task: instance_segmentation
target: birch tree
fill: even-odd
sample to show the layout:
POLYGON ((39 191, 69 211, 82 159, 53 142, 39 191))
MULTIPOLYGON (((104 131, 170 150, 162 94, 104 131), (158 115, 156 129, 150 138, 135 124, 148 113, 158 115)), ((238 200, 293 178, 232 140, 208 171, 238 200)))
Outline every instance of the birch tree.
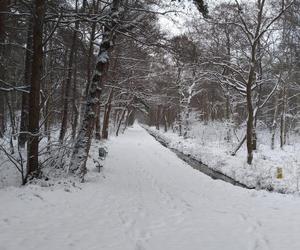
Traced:
POLYGON ((96 121, 96 113, 100 104, 100 99, 101 91, 106 80, 108 71, 111 51, 112 51, 116 33, 122 13, 121 5, 122 1, 120 0, 113 0, 109 16, 104 26, 104 31, 94 72, 87 96, 87 100, 82 123, 79 129, 71 159, 69 170, 72 173, 78 174, 83 181, 83 179, 86 172, 86 164, 96 121))

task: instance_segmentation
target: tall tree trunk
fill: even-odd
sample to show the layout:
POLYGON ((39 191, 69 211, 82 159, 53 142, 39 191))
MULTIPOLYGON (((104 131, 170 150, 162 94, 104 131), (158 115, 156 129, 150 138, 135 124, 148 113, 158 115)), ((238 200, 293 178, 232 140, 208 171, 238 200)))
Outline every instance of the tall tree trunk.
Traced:
MULTIPOLYGON (((226 43, 226 59, 229 63, 231 60, 231 37, 229 31, 228 33, 228 29, 225 29, 226 43)), ((225 116, 228 122, 230 119, 230 98, 229 87, 230 86, 226 85, 226 94, 225 92, 226 103, 225 116)), ((229 75, 230 73, 229 69, 225 67, 223 75, 229 75)))
POLYGON ((113 88, 112 88, 109 94, 108 100, 105 106, 105 111, 103 119, 102 134, 102 138, 104 139, 108 139, 108 132, 110 116, 112 106, 113 92, 113 88))
MULTIPOLYGON (((87 69, 86 67, 87 75, 87 81, 81 97, 81 102, 79 118, 80 122, 79 123, 81 124, 83 119, 88 91, 92 81, 92 64, 94 56, 94 44, 96 28, 96 22, 93 22, 92 24, 90 36, 89 46, 87 62, 87 69)), ((97 5, 95 1, 96 0, 93 0, 93 14, 97 13, 98 8, 99 4, 99 0, 97 0, 97 5)), ((98 125, 100 126, 100 120, 99 123, 98 125)), ((100 114, 100 109, 99 112, 100 114)))
MULTIPOLYGON (((63 111, 61 127, 59 138, 60 141, 63 141, 64 138, 67 130, 68 122, 69 105, 70 99, 70 93, 71 85, 73 70, 73 64, 77 43, 77 31, 79 28, 79 21, 75 21, 75 28, 73 32, 72 42, 69 57, 67 76, 65 88, 64 99, 63 111)), ((76 10, 76 14, 78 10, 78 0, 76 0, 76 10)))
MULTIPOLYGON (((104 139, 108 139, 108 135, 109 135, 108 131, 109 127, 110 115, 112 107, 112 102, 113 98, 114 90, 115 89, 111 88, 108 98, 108 99, 105 105, 104 112, 103 120, 102 133, 102 138, 104 139)), ((118 48, 116 48, 114 52, 115 58, 114 62, 112 63, 111 72, 114 72, 114 76, 113 79, 115 79, 115 75, 118 61, 118 48)), ((98 136, 100 137, 100 131, 98 136)), ((100 119, 98 122, 100 123, 100 119)), ((97 133, 96 131, 96 135, 97 137, 97 133)))
MULTIPOLYGON (((253 145, 253 150, 256 150, 257 148, 257 134, 256 130, 257 124, 258 114, 260 111, 259 107, 261 103, 262 90, 262 86, 260 85, 258 89, 258 95, 256 105, 257 109, 256 114, 254 118, 253 135, 252 143, 253 145)), ((263 57, 261 50, 262 50, 261 45, 260 39, 258 39, 257 46, 257 58, 256 62, 257 74, 257 79, 258 81, 262 81, 263 77, 262 56, 263 57)))
POLYGON ((116 136, 117 136, 119 135, 119 131, 123 120, 124 120, 127 108, 123 108, 125 109, 123 110, 121 116, 119 120, 118 125, 116 132, 116 136))
POLYGON ((130 118, 133 113, 134 110, 132 108, 129 110, 127 110, 126 119, 125 117, 124 127, 122 132, 123 134, 129 125, 129 122, 130 118))
POLYGON ((259 44, 259 40, 260 38, 259 36, 261 31, 262 19, 264 9, 265 1, 262 1, 258 0, 257 3, 258 10, 256 29, 253 43, 251 45, 251 59, 249 68, 249 72, 247 82, 246 93, 248 117, 247 122, 247 162, 248 164, 252 164, 253 156, 253 142, 254 122, 254 112, 252 100, 252 87, 255 80, 255 68, 257 64, 257 48, 259 44))
POLYGON ((188 136, 190 124, 189 119, 190 121, 190 116, 191 110, 190 105, 190 101, 187 101, 186 104, 184 118, 184 131, 183 136, 186 140, 188 137, 188 136))
POLYGON ((99 109, 96 114, 95 130, 95 138, 98 140, 102 139, 101 138, 101 120, 100 122, 101 118, 100 119, 101 110, 99 106, 99 109))
POLYGON ((92 25, 90 36, 89 47, 87 62, 87 83, 85 91, 85 96, 87 95, 89 86, 90 86, 92 79, 92 64, 94 53, 94 44, 96 28, 96 24, 95 21, 92 25))
POLYGON ((277 126, 277 119, 279 108, 279 94, 277 94, 275 98, 276 98, 275 101, 275 108, 273 117, 273 121, 271 129, 271 149, 274 150, 275 146, 275 138, 277 126))
POLYGON ((167 113, 167 111, 168 113, 167 108, 164 108, 163 114, 164 126, 164 131, 167 132, 168 130, 168 124, 167 113))
POLYGON ((77 53, 75 53, 75 57, 74 72, 73 83, 72 96, 73 94, 72 101, 72 113, 73 117, 72 126, 72 139, 75 139, 76 135, 76 133, 78 122, 79 113, 77 103, 76 105, 77 95, 77 63, 76 61, 77 53))
POLYGON ((254 75, 254 68, 253 66, 249 66, 251 67, 250 69, 249 76, 247 84, 247 109, 248 113, 247 126, 247 137, 246 135, 247 141, 247 154, 248 152, 247 158, 247 162, 248 164, 252 164, 253 156, 253 140, 252 142, 253 134, 253 125, 254 119, 253 115, 254 115, 253 109, 252 98, 252 86, 254 75))
POLYGON ((75 143, 74 148, 71 159, 69 171, 72 173, 76 173, 81 178, 82 182, 86 173, 86 164, 93 134, 95 126, 96 117, 96 113, 99 107, 100 103, 100 99, 101 91, 105 82, 107 79, 111 50, 112 51, 115 38, 115 30, 117 27, 119 20, 119 7, 121 0, 113 0, 112 7, 110 13, 110 18, 108 18, 104 26, 104 31, 101 43, 97 61, 96 66, 90 87, 87 96, 87 100, 83 120, 80 127, 75 143))
POLYGON ((130 99, 124 108, 120 117, 118 124, 117 130, 116 132, 116 136, 118 136, 121 126, 123 121, 126 116, 126 112, 130 112, 128 111, 130 106, 134 101, 136 99, 133 97, 134 98, 130 99))
MULTIPOLYGON (((27 136, 28 126, 28 115, 29 97, 28 93, 23 92, 22 95, 21 119, 20 124, 20 134, 18 140, 19 146, 23 148, 24 147, 27 140, 28 134, 27 136)), ((29 18, 28 23, 27 37, 26 48, 27 48, 25 58, 24 83, 29 86, 30 85, 31 73, 32 45, 32 18, 29 18)))
POLYGON ((40 106, 40 84, 42 72, 43 56, 43 29, 45 9, 45 0, 35 0, 33 25, 33 55, 31 75, 31 87, 29 96, 30 100, 29 105, 29 124, 28 129, 30 133, 27 152, 28 150, 27 172, 26 177, 37 177, 39 174, 39 163, 38 159, 39 153, 39 128, 40 106))
POLYGON ((116 110, 115 118, 114 125, 115 130, 116 129, 119 123, 119 122, 121 115, 122 112, 118 109, 119 110, 116 110))
POLYGON ((161 105, 159 105, 157 106, 156 115, 156 129, 159 130, 160 130, 160 126, 161 114, 161 105))
POLYGON ((286 85, 284 82, 283 86, 282 97, 282 110, 280 122, 280 147, 283 148, 283 147, 286 143, 286 120, 287 102, 287 94, 286 85))
POLYGON ((15 117, 13 108, 11 102, 12 104, 12 101, 8 99, 13 99, 10 97, 12 96, 8 94, 5 96, 7 107, 8 107, 10 122, 11 131, 10 132, 10 142, 11 154, 14 154, 14 150, 13 139, 15 135, 15 117))
MULTIPOLYGON (((54 73, 52 70, 54 66, 55 62, 54 61, 53 53, 50 53, 49 56, 49 66, 50 70, 49 79, 47 86, 46 85, 48 100, 46 101, 45 108, 45 117, 44 132, 46 136, 47 134, 47 138, 49 150, 50 151, 51 131, 51 124, 52 120, 53 110, 51 110, 52 106, 53 98, 52 88, 54 81, 54 73)), ((50 39, 49 44, 49 50, 52 51, 53 49, 53 43, 52 39, 50 39)))
MULTIPOLYGON (((4 45, 6 36, 5 33, 5 23, 6 15, 4 14, 0 14, 0 44, 1 42, 0 49, 0 80, 1 80, 5 81, 5 60, 4 62, 5 47, 4 45)), ((4 93, 0 91, 0 138, 3 137, 5 130, 5 99, 6 93, 4 93)), ((1 0, 0 3, 0 12, 4 12, 7 11, 9 0, 1 0)), ((1 81, 0 82, 0 88, 2 84, 1 81)))

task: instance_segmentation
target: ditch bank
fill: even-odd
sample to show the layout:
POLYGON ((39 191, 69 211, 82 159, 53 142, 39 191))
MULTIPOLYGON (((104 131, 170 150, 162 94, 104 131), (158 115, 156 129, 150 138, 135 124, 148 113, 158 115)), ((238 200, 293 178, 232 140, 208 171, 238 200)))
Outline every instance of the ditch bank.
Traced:
POLYGON ((200 161, 195 159, 191 155, 187 155, 181 152, 176 149, 169 147, 169 144, 165 140, 155 133, 146 127, 144 126, 142 127, 157 141, 162 145, 170 150, 175 153, 178 157, 189 165, 193 168, 207 175, 213 179, 216 180, 221 180, 231 184, 237 186, 248 189, 255 189, 254 187, 250 187, 244 184, 239 182, 228 176, 218 171, 212 169, 208 166, 200 161))

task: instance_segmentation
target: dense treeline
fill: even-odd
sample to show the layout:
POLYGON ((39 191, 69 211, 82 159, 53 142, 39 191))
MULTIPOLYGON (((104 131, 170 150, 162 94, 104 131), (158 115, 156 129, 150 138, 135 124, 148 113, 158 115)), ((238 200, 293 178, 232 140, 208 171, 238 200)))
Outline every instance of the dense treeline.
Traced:
POLYGON ((234 134, 234 128, 246 124, 245 135, 231 154, 235 155, 243 143, 247 142, 248 157, 247 162, 251 165, 253 157, 253 152, 257 147, 257 127, 260 123, 269 128, 272 135, 271 148, 275 147, 275 135, 279 129, 280 147, 284 146, 287 142, 287 134, 299 131, 299 38, 299 3, 295 1, 255 1, 251 3, 236 1, 233 3, 220 3, 210 12, 210 16, 205 22, 195 18, 190 23, 190 32, 174 38, 170 41, 173 49, 171 57, 173 73, 165 88, 169 91, 173 89, 172 96, 163 89, 158 91, 165 93, 165 98, 161 98, 158 106, 152 108, 149 123, 159 128, 160 123, 166 130, 170 126, 182 136, 188 137, 190 126, 191 116, 196 114, 199 120, 205 122, 217 120, 229 125, 226 140, 230 141, 234 134))
MULTIPOLYGON (((108 138, 110 134, 120 134, 137 119, 159 128, 162 124, 165 130, 171 128, 187 139, 189 135, 190 123, 195 113, 200 121, 219 120, 237 127, 243 123, 247 124, 244 138, 233 153, 237 151, 243 142, 247 142, 248 156, 247 162, 251 164, 256 146, 256 128, 261 121, 269 127, 273 138, 271 144, 273 148, 276 131, 280 128, 281 148, 285 144, 288 131, 299 129, 299 71, 300 67, 299 32, 299 3, 295 1, 271 1, 259 0, 248 3, 238 1, 218 4, 207 13, 207 7, 203 1, 192 1, 203 15, 196 12, 187 24, 188 29, 183 35, 171 36, 162 32, 158 24, 159 17, 168 13, 157 9, 161 1, 123 0, 104 1, 100 0, 47 1, 39 0, 16 1, 2 0, 0 4, 0 138, 0 150, 21 173, 23 182, 43 175, 42 169, 48 166, 65 169, 83 179, 86 172, 86 164, 92 139, 103 140, 108 138)), ((226 140, 231 140, 233 132, 230 126, 226 140)))

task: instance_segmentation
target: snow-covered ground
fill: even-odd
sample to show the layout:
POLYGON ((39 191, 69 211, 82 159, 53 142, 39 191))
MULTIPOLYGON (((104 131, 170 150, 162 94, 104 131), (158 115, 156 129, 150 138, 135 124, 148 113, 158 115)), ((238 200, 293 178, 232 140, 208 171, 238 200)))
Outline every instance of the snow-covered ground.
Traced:
MULTIPOLYGON (((212 122, 205 125, 199 122, 191 127, 190 138, 186 139, 171 131, 165 133, 161 130, 157 131, 154 127, 149 128, 154 133, 165 141, 169 147, 190 155, 196 159, 201 161, 211 168, 221 172, 234 179, 250 187, 255 187, 259 189, 265 189, 272 190, 283 193, 299 193, 300 185, 300 135, 290 135, 289 144, 285 145, 283 149, 279 148, 278 135, 276 138, 276 147, 273 151, 270 146, 271 142, 271 136, 269 131, 263 129, 258 131, 258 148, 254 153, 253 165, 249 166, 246 161, 247 153, 245 143, 235 156, 232 156, 231 153, 238 143, 233 134, 235 144, 229 143, 224 139, 229 128, 222 123, 212 122), (283 179, 277 179, 277 168, 283 168, 283 179)), ((239 138, 243 136, 245 129, 243 128, 237 131, 239 138)))
MULTIPOLYGON (((176 157, 176 155, 156 142, 141 126, 136 125, 117 138, 112 138, 108 143, 109 153, 102 172, 97 174, 91 161, 89 163, 89 170, 86 183, 62 184, 49 187, 42 187, 38 185, 30 185, 21 188, 9 187, 0 190, 0 250, 48 250, 93 250, 170 250, 195 250, 204 249, 225 250, 258 249, 287 250, 300 249, 299 233, 300 223, 300 197, 296 195, 285 195, 264 191, 246 190, 221 181, 213 180, 192 168, 176 157)), ((97 155, 97 145, 93 144, 91 155, 97 155)))

